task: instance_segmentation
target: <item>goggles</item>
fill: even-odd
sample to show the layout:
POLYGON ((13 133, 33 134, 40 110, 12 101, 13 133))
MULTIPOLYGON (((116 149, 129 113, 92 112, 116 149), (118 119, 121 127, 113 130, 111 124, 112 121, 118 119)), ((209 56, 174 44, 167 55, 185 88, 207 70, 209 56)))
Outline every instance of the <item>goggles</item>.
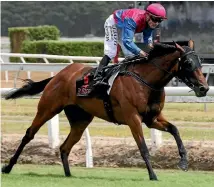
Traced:
POLYGON ((152 16, 150 16, 150 18, 154 23, 158 23, 156 22, 160 23, 164 20, 163 19, 152 16))

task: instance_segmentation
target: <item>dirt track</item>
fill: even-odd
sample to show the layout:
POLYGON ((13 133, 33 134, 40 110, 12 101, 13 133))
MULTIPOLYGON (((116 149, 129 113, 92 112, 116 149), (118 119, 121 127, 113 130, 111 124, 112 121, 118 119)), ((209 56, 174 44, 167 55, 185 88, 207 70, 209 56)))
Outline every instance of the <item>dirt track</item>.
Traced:
MULTIPOLYGON (((132 138, 116 138, 92 137, 92 142, 94 162, 94 166, 115 167, 145 167, 144 161, 142 159, 135 143, 132 138)), ((26 146, 17 163, 49 164, 61 164, 61 161, 59 157, 59 149, 54 150, 50 148, 49 149, 47 136, 36 136, 34 140, 26 146)), ((196 170, 201 170, 214 171, 214 142, 184 142, 187 152, 188 152, 189 168, 196 170)), ((177 168, 177 164, 179 160, 179 155, 174 141, 165 141, 163 146, 151 157, 153 168, 173 168, 177 168)), ((7 162, 14 153, 21 139, 21 135, 2 135, 1 162, 7 162)), ((69 158, 70 165, 74 165, 85 166, 85 141, 83 137, 82 140, 73 148, 69 158)), ((65 138, 66 137, 61 137, 61 143, 65 138)), ((147 141, 148 147, 150 147, 150 143, 151 142, 147 141)))

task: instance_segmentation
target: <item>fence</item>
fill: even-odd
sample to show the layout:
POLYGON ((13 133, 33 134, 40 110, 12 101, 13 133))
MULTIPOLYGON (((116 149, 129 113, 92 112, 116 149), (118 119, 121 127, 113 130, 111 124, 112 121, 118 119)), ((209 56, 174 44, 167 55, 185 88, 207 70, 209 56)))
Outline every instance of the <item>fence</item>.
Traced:
MULTIPOLYGON (((56 63, 52 64, 49 63, 48 59, 66 59, 73 63, 73 60, 84 61, 94 61, 98 64, 102 57, 97 57, 63 56, 53 55, 31 54, 21 54, 1 53, 1 56, 5 56, 20 57, 22 63, 5 63, 0 57, 1 65, 1 71, 5 71, 5 78, 8 82, 8 71, 28 71, 28 78, 30 78, 30 71, 45 71, 52 72, 51 75, 52 76, 54 71, 55 72, 59 71, 69 64, 56 63), (26 63, 24 59, 25 57, 36 58, 42 58, 45 63, 26 63)), ((48 121, 48 129, 49 145, 53 148, 59 145, 59 118, 57 114, 55 117, 48 121)), ((169 96, 194 96, 194 92, 190 92, 190 89, 187 87, 165 87, 166 95, 169 96)), ((90 136, 88 129, 85 130, 86 142, 86 167, 93 167, 93 161, 90 136)), ((151 134, 152 143, 153 147, 159 147, 162 142, 162 132, 152 129, 151 134)), ((214 73, 214 66, 209 64, 203 64, 203 70, 209 76, 210 73, 214 73)), ((210 87, 208 94, 208 96, 214 96, 214 87, 210 87)), ((11 88, 1 88, 1 95, 3 95, 11 88)), ((123 60, 123 58, 119 58, 119 61, 123 60)), ((92 66, 96 66, 93 62, 92 66)))
MULTIPOLYGON (((17 71, 19 70, 28 71, 28 77, 30 80, 30 69, 31 71, 33 67, 35 71, 47 71, 47 70, 51 72, 51 76, 53 76, 53 72, 55 71, 59 71, 68 65, 68 64, 57 63, 51 64, 49 63, 48 59, 59 59, 68 60, 71 62, 69 63, 74 63, 74 60, 81 61, 87 61, 96 62, 98 65, 102 57, 95 57, 75 56, 65 56, 55 55, 35 54, 30 54, 12 53, 1 53, 0 61, 2 66, 4 64, 1 71, 5 71, 5 79, 7 83, 8 81, 8 71, 17 71), (45 69, 42 68, 46 65, 40 66, 40 65, 45 63, 35 64, 27 64, 24 58, 42 58, 47 66, 46 67, 45 69), (21 63, 16 63, 11 66, 9 62, 5 62, 2 57, 2 56, 9 57, 19 57, 21 63)), ((202 71, 206 76, 207 81, 210 75, 210 74, 214 74, 214 65, 210 64, 203 64, 202 71)), ((125 58, 118 58, 119 62, 123 60, 125 58)), ((88 65, 96 66, 96 64, 92 63, 94 64, 90 64, 88 65)))

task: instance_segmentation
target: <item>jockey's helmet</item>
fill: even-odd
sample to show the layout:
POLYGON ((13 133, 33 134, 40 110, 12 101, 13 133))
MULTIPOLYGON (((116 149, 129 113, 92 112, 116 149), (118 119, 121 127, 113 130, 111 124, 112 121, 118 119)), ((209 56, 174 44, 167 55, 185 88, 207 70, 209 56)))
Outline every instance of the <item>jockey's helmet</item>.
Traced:
POLYGON ((146 9, 146 11, 152 15, 152 16, 163 19, 167 19, 166 15, 166 11, 165 9, 161 4, 157 3, 152 3, 154 4, 150 4, 146 9))

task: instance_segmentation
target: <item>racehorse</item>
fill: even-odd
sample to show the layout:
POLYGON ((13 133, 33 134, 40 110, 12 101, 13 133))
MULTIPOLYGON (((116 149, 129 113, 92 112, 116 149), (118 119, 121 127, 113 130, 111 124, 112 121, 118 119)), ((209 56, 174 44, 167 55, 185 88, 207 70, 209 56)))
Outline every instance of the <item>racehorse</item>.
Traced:
POLYGON ((144 137, 141 123, 144 122, 148 128, 153 128, 170 133, 174 137, 177 144, 179 153, 181 158, 178 165, 182 170, 187 171, 188 167, 187 154, 177 128, 165 119, 161 111, 164 108, 165 96, 164 88, 174 76, 181 80, 194 91, 197 97, 201 97, 205 96, 209 88, 205 78, 202 73, 201 68, 201 62, 199 57, 190 47, 186 46, 182 47, 176 43, 173 45, 155 44, 153 49, 149 53, 148 58, 133 58, 120 63, 112 67, 108 65, 107 69, 113 69, 117 66, 118 75, 113 84, 109 96, 110 105, 108 107, 109 111, 105 108, 102 98, 94 97, 80 97, 76 95, 76 82, 93 69, 92 67, 77 63, 69 65, 53 77, 37 82, 27 79, 25 85, 19 89, 10 91, 5 97, 5 99, 14 99, 28 95, 34 95, 43 92, 38 105, 38 110, 34 119, 31 125, 27 130, 19 146, 14 155, 10 160, 8 164, 2 167, 2 173, 10 173, 17 160, 26 144, 28 144, 43 124, 59 113, 64 110, 71 127, 70 132, 63 144, 60 147, 61 158, 63 165, 65 176, 71 176, 68 160, 69 154, 72 148, 80 139, 84 131, 95 116, 105 120, 121 124, 128 125, 136 142, 142 157, 144 159, 148 172, 150 180, 158 180, 150 162, 149 153, 144 137))

